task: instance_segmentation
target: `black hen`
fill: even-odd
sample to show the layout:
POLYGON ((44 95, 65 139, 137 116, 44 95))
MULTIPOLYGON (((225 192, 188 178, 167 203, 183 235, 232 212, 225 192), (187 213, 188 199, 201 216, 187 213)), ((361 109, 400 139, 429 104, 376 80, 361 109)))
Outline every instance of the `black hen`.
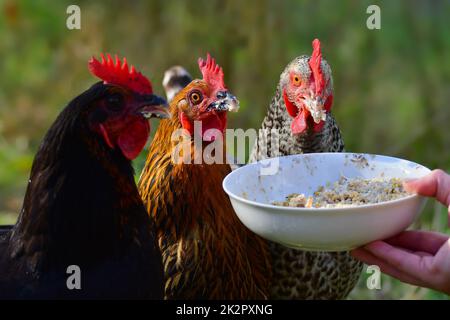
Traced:
POLYGON ((106 62, 91 61, 91 71, 105 81, 96 84, 76 98, 62 111, 46 135, 35 158, 22 210, 16 225, 12 228, 4 227, 0 230, 0 298, 25 299, 84 299, 163 298, 163 271, 160 252, 155 241, 154 226, 143 205, 136 186, 131 161, 142 149, 148 137, 150 127, 146 118, 153 115, 164 117, 168 115, 167 109, 160 107, 165 101, 152 94, 150 82, 132 68, 127 81, 115 66, 107 66, 111 59, 106 62), (66 269, 72 265, 78 266, 81 271, 81 289, 68 289, 66 282, 70 276, 66 269))

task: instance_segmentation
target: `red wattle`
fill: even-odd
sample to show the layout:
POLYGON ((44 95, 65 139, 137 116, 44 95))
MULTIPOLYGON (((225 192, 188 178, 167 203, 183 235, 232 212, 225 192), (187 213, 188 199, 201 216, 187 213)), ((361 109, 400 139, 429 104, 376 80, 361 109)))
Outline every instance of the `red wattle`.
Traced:
POLYGON ((226 128, 226 113, 222 113, 219 115, 212 115, 202 120, 202 136, 204 141, 211 142, 217 139, 216 135, 220 135, 223 136, 223 133, 226 128), (209 132, 206 132, 210 129, 216 129, 209 132), (219 131, 220 132, 215 132, 215 130, 219 131))
POLYGON ((183 129, 187 130, 190 134, 192 136, 194 132, 194 128, 193 124, 189 118, 182 112, 180 112, 179 115, 179 119, 183 128, 183 129))
POLYGON ((307 121, 308 111, 301 109, 299 113, 292 121, 291 126, 291 130, 293 134, 299 134, 304 132, 307 128, 307 121))
POLYGON ((287 112, 288 112, 290 116, 295 117, 297 116, 299 110, 298 109, 296 105, 290 101, 286 93, 285 89, 283 89, 283 98, 286 106, 287 112))
POLYGON ((107 130, 102 123, 101 125, 100 123, 99 127, 105 141, 110 148, 114 148, 114 146, 109 137, 107 130))
POLYGON ((325 123, 324 121, 320 121, 318 124, 314 123, 313 127, 313 131, 317 133, 318 132, 322 130, 325 123))
POLYGON ((330 112, 332 106, 333 100, 333 95, 329 95, 326 101, 325 100, 324 109, 328 112, 330 112))
MULTIPOLYGON (((196 133, 202 136, 203 141, 211 142, 217 139, 215 131, 209 132, 205 134, 206 131, 210 129, 215 129, 219 131, 222 135, 226 128, 227 120, 225 111, 220 113, 212 113, 204 117, 201 121, 201 132, 196 133)), ((191 137, 194 135, 194 131, 195 127, 192 121, 181 111, 179 117, 183 128, 187 130, 190 133, 191 137)))
POLYGON ((117 144, 121 150, 123 154, 127 159, 132 160, 137 157, 144 147, 147 141, 150 131, 150 125, 148 121, 141 119, 136 119, 126 128, 123 131, 119 136, 117 140, 117 144))

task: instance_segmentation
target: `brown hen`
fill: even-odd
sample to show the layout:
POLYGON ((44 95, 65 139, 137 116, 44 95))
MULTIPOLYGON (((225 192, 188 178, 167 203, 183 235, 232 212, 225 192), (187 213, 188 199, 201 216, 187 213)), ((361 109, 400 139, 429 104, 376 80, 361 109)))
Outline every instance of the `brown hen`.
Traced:
POLYGON ((208 154, 222 160, 225 158, 225 143, 221 143, 226 124, 227 111, 237 109, 238 103, 235 97, 231 95, 224 85, 222 69, 208 56, 207 62, 199 59, 199 64, 204 79, 193 81, 173 98, 170 105, 171 118, 161 122, 150 148, 146 163, 139 184, 140 193, 149 212, 156 222, 159 245, 162 252, 165 275, 165 298, 170 299, 263 299, 268 297, 271 273, 267 243, 243 226, 236 216, 229 200, 222 188, 222 181, 231 170, 228 164, 213 163, 209 164, 205 163, 206 155, 201 164, 194 164, 196 155, 207 152, 215 145, 215 151, 208 154), (182 130, 180 138, 190 150, 180 148, 179 139, 171 138, 182 130), (175 161, 171 154, 180 154, 185 161, 175 161), (194 143, 196 135, 201 143, 194 143))

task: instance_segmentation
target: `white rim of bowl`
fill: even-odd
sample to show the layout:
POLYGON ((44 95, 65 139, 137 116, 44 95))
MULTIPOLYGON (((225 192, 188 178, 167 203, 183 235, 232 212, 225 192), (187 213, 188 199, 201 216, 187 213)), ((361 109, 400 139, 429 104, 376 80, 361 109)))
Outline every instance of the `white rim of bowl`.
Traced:
MULTIPOLYGON (((242 170, 247 166, 254 166, 261 162, 259 161, 247 164, 229 173, 224 179, 222 183, 222 187, 229 197, 233 198, 238 201, 258 207, 272 209, 276 209, 282 211, 291 211, 308 213, 321 212, 334 212, 332 213, 351 211, 357 210, 361 208, 371 208, 382 207, 388 204, 394 204, 403 202, 415 198, 426 198, 418 194, 411 194, 407 196, 392 200, 377 203, 354 206, 329 208, 310 208, 279 206, 246 199, 231 192, 226 186, 226 181, 230 179, 231 176, 240 170, 242 170)), ((331 154, 334 155, 338 154, 347 155, 360 155, 374 157, 372 156, 390 159, 405 161, 422 168, 426 170, 428 174, 432 171, 429 168, 417 163, 404 159, 389 156, 363 153, 335 153, 330 152, 326 153, 316 153, 300 154, 276 157, 270 159, 281 158, 285 158, 299 156, 305 156, 318 154, 321 155, 327 155, 331 154)))

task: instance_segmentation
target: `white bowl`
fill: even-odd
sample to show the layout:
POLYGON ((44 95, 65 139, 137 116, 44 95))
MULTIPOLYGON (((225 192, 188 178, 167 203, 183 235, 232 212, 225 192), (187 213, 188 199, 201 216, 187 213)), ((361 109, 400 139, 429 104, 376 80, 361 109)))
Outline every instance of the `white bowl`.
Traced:
POLYGON ((223 181, 223 188, 229 196, 235 212, 244 225, 263 238, 297 249, 316 251, 345 251, 361 246, 375 240, 385 239, 395 235, 409 227, 425 206, 426 199, 417 195, 411 195, 395 200, 374 204, 343 208, 300 208, 276 206, 270 203, 283 200, 291 193, 303 193, 310 196, 321 185, 339 180, 341 174, 350 178, 370 178, 379 177, 408 179, 422 177, 431 171, 427 167, 408 161, 391 157, 376 155, 348 153, 318 153, 316 154, 301 154, 270 159, 247 165, 230 173, 223 181))

